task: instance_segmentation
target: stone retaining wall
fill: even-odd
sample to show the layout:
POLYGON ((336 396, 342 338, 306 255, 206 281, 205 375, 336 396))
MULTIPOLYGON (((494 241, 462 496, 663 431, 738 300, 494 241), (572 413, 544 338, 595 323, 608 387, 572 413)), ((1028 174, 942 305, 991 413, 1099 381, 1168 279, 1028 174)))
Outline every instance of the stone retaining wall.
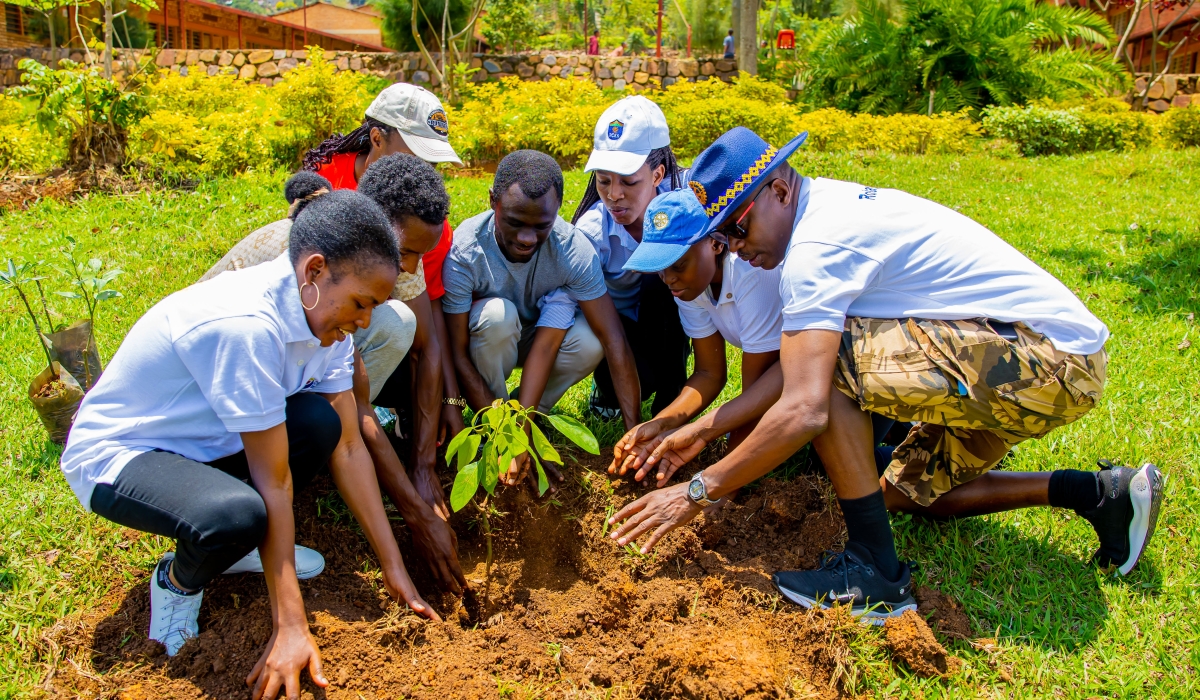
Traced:
MULTIPOLYGON (((667 86, 679 81, 718 79, 729 81, 737 75, 736 61, 729 59, 699 59, 589 56, 567 52, 542 52, 517 55, 476 55, 470 59, 470 67, 476 69, 471 78, 476 83, 513 76, 523 80, 549 80, 555 78, 571 78, 594 81, 599 87, 639 91, 654 84, 667 86)), ((303 50, 185 50, 163 49, 155 54, 155 65, 186 75, 199 71, 207 75, 234 74, 245 80, 255 80, 269 85, 278 82, 284 74, 307 59, 308 52, 303 50)), ((326 58, 340 70, 375 75, 396 82, 410 82, 437 88, 439 82, 420 53, 385 53, 326 51, 326 58)), ((49 48, 0 49, 0 86, 19 85, 18 62, 25 57, 49 64, 51 58, 49 48)), ((120 79, 137 68, 137 62, 145 52, 138 50, 117 50, 114 61, 115 78, 120 79)), ((86 63, 90 57, 78 49, 59 49, 56 57, 86 63)), ((99 61, 99 55, 94 53, 90 58, 99 61)))
MULTIPOLYGON (((1186 107, 1190 105, 1200 106, 1200 75, 1192 74, 1180 74, 1178 75, 1165 75, 1163 79, 1151 86, 1147 96, 1149 101, 1146 107, 1155 112, 1164 112, 1173 107, 1186 107)), ((1143 75, 1136 78, 1135 85, 1135 94, 1140 95, 1145 88, 1150 77, 1143 75)))

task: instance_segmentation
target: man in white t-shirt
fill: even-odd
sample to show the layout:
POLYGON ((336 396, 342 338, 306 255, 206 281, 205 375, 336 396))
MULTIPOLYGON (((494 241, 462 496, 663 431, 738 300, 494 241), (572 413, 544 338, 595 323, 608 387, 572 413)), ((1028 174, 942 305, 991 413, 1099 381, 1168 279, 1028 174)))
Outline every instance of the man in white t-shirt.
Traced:
POLYGON ((805 133, 778 150, 740 126, 723 135, 694 161, 689 183, 710 217, 708 230, 727 237, 732 250, 755 267, 782 270, 783 329, 779 375, 769 374, 724 408, 722 420, 707 416, 665 439, 648 459, 687 463, 710 440, 742 422, 762 416, 750 438, 688 483, 653 492, 616 513, 611 522, 627 521, 612 534, 621 545, 653 530, 644 550, 718 498, 767 473, 811 440, 836 490, 849 533, 846 548, 813 571, 777 572, 774 583, 787 598, 806 607, 843 603, 875 622, 915 608, 909 566, 898 561, 886 509, 935 517, 968 516, 1043 505, 1072 508, 1095 527, 1101 543, 1095 561, 1126 575, 1136 564, 1152 534, 1162 498, 1163 477, 1151 463, 1136 469, 1101 461, 1100 473, 1069 470, 1036 473, 990 472, 1014 445, 1076 420, 1099 400, 1105 378, 1107 329, 1063 284, 981 225, 943 206, 899 191, 800 176, 785 161, 806 139, 805 133), (874 468, 871 413, 916 423, 881 477, 874 468))

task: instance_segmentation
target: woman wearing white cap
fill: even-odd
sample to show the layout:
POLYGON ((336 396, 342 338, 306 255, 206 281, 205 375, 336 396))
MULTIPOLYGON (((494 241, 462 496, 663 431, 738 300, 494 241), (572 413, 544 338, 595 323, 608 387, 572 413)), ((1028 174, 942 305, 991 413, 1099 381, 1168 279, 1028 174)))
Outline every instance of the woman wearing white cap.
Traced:
MULTIPOLYGON (((619 313, 636 361, 644 399, 654 394, 653 413, 658 413, 677 397, 687 379, 688 338, 684 332, 674 299, 657 275, 624 270, 623 266, 641 242, 644 216, 652 199, 658 194, 683 187, 687 173, 679 167, 670 146, 669 128, 659 107, 643 96, 632 96, 621 99, 602 114, 594 130, 594 148, 584 170, 593 174, 571 222, 589 238, 599 254, 607 287, 619 313)), ((607 363, 603 360, 595 372, 591 404, 593 411, 604 417, 619 415, 607 363)))
MULTIPOLYGON (((329 180, 334 189, 356 189, 368 166, 383 157, 398 153, 410 153, 430 163, 462 163, 448 140, 449 125, 445 110, 435 95, 422 87, 399 82, 381 91, 367 109, 361 126, 347 134, 332 136, 305 154, 303 168, 316 172, 329 180)), ((448 352, 449 345, 440 303, 445 292, 442 280, 442 268, 453 241, 452 230, 448 221, 444 221, 437 244, 422 256, 419 274, 423 275, 434 331, 429 336, 432 342, 422 360, 437 358, 436 374, 440 373, 442 384, 436 400, 440 406, 437 424, 428 433, 427 407, 414 406, 411 434, 415 435, 416 446, 414 482, 425 499, 445 518, 449 515, 440 486, 432 470, 437 446, 446 434, 457 434, 463 427, 462 411, 465 406, 448 352)), ((417 364, 418 381, 428 374, 426 365, 417 364)), ((381 385, 388 379, 372 377, 371 385, 381 385)), ((406 373, 410 364, 406 361, 397 371, 406 373)), ((412 395, 421 395, 419 388, 412 395)))

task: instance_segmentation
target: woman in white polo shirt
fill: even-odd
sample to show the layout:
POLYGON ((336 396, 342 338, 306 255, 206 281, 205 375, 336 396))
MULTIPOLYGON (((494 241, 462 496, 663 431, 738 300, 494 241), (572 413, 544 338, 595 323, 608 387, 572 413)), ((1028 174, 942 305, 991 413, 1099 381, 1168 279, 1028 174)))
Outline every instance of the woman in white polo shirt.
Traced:
POLYGON ((356 428, 357 413, 352 392, 353 345, 349 334, 369 324, 372 310, 387 299, 399 271, 399 250, 387 217, 372 200, 355 192, 318 193, 310 188, 314 178, 297 177, 287 184, 294 215, 288 256, 183 289, 158 303, 134 325, 96 386, 83 400, 62 458, 62 471, 84 507, 118 524, 176 539, 176 550, 160 559, 152 579, 150 637, 163 643, 170 656, 198 631, 197 618, 204 585, 258 548, 272 603, 274 633, 249 679, 256 697, 274 698, 281 689, 298 698, 300 672, 307 667, 316 685, 324 686, 319 653, 308 628, 297 577, 292 495, 328 464, 340 492, 378 557, 388 591, 426 617, 438 617, 417 593, 405 569, 382 502, 374 467, 356 428))
MULTIPOLYGON (((729 252, 725 240, 704 234, 709 218, 691 190, 683 189, 656 196, 646 209, 642 242, 624 264, 624 269, 644 273, 656 272, 675 298, 684 332, 693 340, 694 370, 676 399, 647 422, 634 427, 616 444, 610 472, 623 474, 635 468, 635 480, 642 480, 650 468, 644 462, 661 437, 685 424, 709 406, 724 389, 727 379, 726 342, 742 350, 742 388, 750 388, 779 358, 783 306, 779 292, 780 272, 757 269, 729 252)), ((752 422, 729 435, 734 446, 754 427, 752 422)), ((665 460, 656 476, 659 487, 672 475, 665 460)))

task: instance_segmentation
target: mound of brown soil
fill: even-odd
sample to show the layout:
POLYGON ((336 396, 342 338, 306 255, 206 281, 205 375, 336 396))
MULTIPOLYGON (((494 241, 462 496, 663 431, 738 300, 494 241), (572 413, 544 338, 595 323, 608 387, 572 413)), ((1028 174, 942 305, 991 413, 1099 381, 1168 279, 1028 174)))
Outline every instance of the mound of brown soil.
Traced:
POLYGON ((937 633, 949 639, 970 640, 974 637, 971 621, 957 601, 939 591, 926 587, 918 587, 915 594, 920 615, 926 619, 937 633))
POLYGON ((956 672, 960 663, 959 660, 949 655, 945 649, 937 640, 923 618, 917 612, 910 610, 905 612, 898 618, 888 619, 886 625, 887 644, 896 659, 904 662, 916 673, 923 676, 947 676, 956 672))
MULTIPOLYGON (((298 542, 322 551, 327 563, 324 574, 300 584, 314 635, 321 649, 329 689, 315 688, 304 675, 305 697, 347 698, 556 697, 593 692, 617 697, 760 698, 784 696, 802 688, 806 697, 837 697, 846 692, 843 675, 851 662, 850 643, 862 629, 842 611, 808 613, 780 600, 769 583, 774 569, 814 565, 823 550, 836 546, 844 531, 825 484, 813 478, 766 483, 719 512, 670 534, 651 556, 615 546, 603 519, 646 488, 605 479, 599 460, 592 460, 549 500, 540 501, 513 489, 501 495, 491 581, 485 582, 484 541, 470 508, 455 516, 463 565, 473 590, 463 599, 437 594, 400 526, 396 530, 415 582, 446 621, 430 624, 387 598, 371 553, 327 479, 297 498, 298 542)), ((131 585, 116 589, 107 607, 63 622, 46 638, 47 689, 58 694, 88 697, 245 697, 245 680, 271 634, 269 600, 261 575, 224 576, 207 588, 200 619, 201 634, 169 660, 148 637, 148 571, 131 585)), ((947 669, 947 658, 921 619, 916 618, 928 639, 905 627, 894 647, 912 667, 947 669)))

